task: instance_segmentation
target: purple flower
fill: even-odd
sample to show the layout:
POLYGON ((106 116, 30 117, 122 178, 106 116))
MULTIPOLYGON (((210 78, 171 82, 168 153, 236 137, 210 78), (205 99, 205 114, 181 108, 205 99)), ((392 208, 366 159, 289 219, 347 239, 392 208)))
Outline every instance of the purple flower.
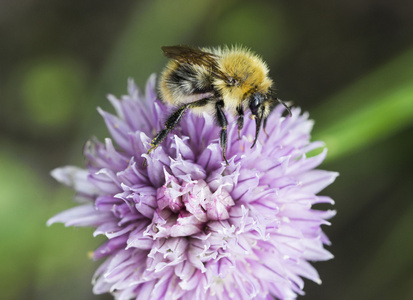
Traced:
POLYGON ((57 180, 75 189, 78 206, 60 213, 49 220, 48 225, 59 222, 69 226, 90 226, 96 228, 94 235, 105 235, 108 240, 92 254, 94 259, 106 258, 93 277, 94 292, 98 294, 110 292, 118 299, 207 299, 291 299, 303 294, 304 277, 321 284, 318 274, 309 261, 331 260, 332 255, 322 246, 330 242, 321 229, 336 212, 316 210, 311 207, 318 203, 334 203, 329 197, 315 195, 334 180, 338 173, 314 169, 322 162, 326 155, 326 150, 316 156, 307 158, 306 153, 324 144, 309 141, 313 122, 297 108, 292 109, 292 117, 282 117, 284 107, 278 106, 268 118, 267 135, 262 132, 256 147, 250 149, 255 133, 255 122, 246 117, 240 140, 234 119, 229 117, 227 157, 230 165, 223 163, 221 149, 218 143, 219 129, 209 115, 198 116, 188 112, 178 126, 158 148, 147 156, 151 137, 164 126, 163 121, 170 109, 156 99, 154 89, 155 77, 151 76, 143 96, 131 79, 128 85, 128 94, 120 99, 108 96, 116 111, 116 116, 99 109, 117 146, 108 137, 103 143, 93 139, 86 144, 84 154, 87 159, 87 169, 68 166, 54 170, 52 174, 57 180), (143 166, 143 159, 147 158, 147 166, 143 166))

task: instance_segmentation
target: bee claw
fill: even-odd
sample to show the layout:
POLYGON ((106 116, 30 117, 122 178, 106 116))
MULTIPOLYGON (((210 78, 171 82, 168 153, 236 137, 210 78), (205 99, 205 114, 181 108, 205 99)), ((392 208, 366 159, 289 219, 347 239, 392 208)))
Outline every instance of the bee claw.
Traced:
MULTIPOLYGON (((148 155, 157 147, 151 143, 151 145, 150 143, 151 149, 150 147, 146 154, 148 155)), ((147 167, 148 165, 147 160, 145 157, 142 164, 143 167, 147 167)))
POLYGON ((225 162, 226 166, 229 166, 229 163, 226 157, 225 152, 223 152, 223 158, 225 162))

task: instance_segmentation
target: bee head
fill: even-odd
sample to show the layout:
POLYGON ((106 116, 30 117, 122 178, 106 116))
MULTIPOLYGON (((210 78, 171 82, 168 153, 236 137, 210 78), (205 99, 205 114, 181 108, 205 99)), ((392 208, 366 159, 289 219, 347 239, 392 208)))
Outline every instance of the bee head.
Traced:
POLYGON ((259 118, 263 111, 263 104, 266 100, 266 98, 262 93, 256 92, 251 95, 249 99, 249 107, 254 118, 259 118))
POLYGON ((264 133, 265 130, 267 118, 271 112, 275 107, 277 103, 281 103, 285 107, 291 117, 291 111, 287 104, 281 100, 268 94, 266 95, 258 92, 254 92, 249 98, 249 107, 252 113, 252 117, 256 122, 256 133, 255 138, 253 144, 251 148, 255 146, 261 127, 262 123, 264 123, 264 133))

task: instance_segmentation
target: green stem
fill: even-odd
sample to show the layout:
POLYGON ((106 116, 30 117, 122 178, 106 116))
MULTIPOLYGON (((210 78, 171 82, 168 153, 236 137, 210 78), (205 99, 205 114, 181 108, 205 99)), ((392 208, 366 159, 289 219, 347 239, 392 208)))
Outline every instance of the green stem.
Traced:
POLYGON ((327 161, 341 158, 389 136, 413 123, 413 49, 412 49, 370 75, 364 78, 346 90, 332 98, 311 115, 317 121, 315 129, 314 139, 324 141, 329 151, 327 161))

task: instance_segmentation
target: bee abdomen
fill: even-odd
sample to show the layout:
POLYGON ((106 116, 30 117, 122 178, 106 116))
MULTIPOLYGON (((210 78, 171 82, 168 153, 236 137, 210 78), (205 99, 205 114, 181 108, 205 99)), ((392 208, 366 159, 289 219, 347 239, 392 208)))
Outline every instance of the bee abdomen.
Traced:
POLYGON ((212 80, 211 76, 207 70, 203 67, 186 64, 179 64, 177 67, 168 69, 164 73, 161 80, 161 93, 164 100, 173 104, 186 103, 189 96, 194 96, 197 94, 204 94, 213 91, 212 80))

